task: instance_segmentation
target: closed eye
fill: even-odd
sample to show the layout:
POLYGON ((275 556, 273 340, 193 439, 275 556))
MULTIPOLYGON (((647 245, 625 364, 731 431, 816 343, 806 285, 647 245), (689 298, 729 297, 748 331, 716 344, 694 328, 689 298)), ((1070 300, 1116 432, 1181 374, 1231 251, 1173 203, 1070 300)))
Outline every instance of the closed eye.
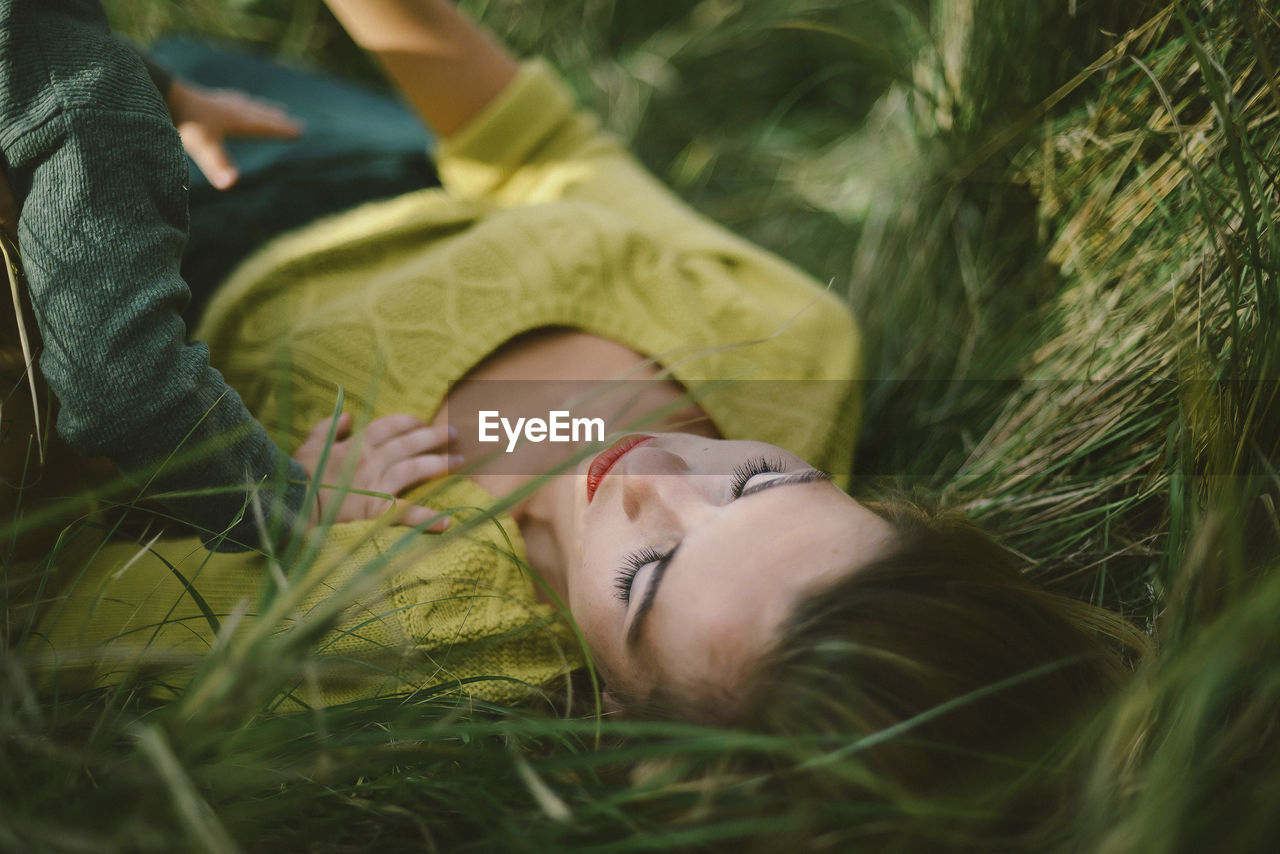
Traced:
POLYGON ((734 468, 730 491, 733 499, 740 498, 749 480, 758 475, 768 473, 781 473, 786 470, 782 458, 774 458, 756 457, 750 459, 734 468))
POLYGON ((645 547, 627 556, 617 573, 615 581, 616 597, 624 602, 629 602, 635 577, 640 570, 651 563, 658 562, 669 556, 670 552, 665 555, 658 552, 654 549, 645 547))
MULTIPOLYGON (((634 648, 645 624, 647 615, 651 610, 667 569, 671 566, 679 546, 659 558, 644 591, 644 595, 633 613, 626 634, 626 643, 629 648, 634 648)), ((785 474, 777 477, 768 478, 750 486, 745 482, 758 474, 762 474, 773 469, 762 469, 747 477, 740 486, 735 487, 735 498, 745 498, 774 488, 825 481, 830 482, 832 478, 829 474, 817 469, 810 468, 785 474)), ((628 586, 628 598, 631 591, 628 586)))

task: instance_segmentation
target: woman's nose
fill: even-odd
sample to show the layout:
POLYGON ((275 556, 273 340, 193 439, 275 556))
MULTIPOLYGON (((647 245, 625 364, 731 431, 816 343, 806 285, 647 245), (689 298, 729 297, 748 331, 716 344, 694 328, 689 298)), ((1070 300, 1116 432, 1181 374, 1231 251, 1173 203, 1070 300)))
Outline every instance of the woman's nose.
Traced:
POLYGON ((629 520, 634 522, 643 516, 678 515, 688 510, 690 506, 703 500, 692 480, 690 468, 683 458, 676 454, 662 449, 643 446, 628 454, 625 460, 627 464, 621 478, 622 508, 629 520))

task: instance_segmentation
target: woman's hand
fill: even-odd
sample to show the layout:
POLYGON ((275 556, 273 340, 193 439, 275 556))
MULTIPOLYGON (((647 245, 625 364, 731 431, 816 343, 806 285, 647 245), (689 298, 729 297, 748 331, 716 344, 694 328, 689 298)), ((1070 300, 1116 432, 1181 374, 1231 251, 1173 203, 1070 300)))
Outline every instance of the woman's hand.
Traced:
MULTIPOLYGON (((304 442, 293 456, 320 486, 316 504, 312 509, 312 525, 324 518, 339 522, 376 518, 392 508, 393 502, 386 498, 363 494, 357 490, 395 496, 411 487, 447 473, 462 464, 462 457, 447 452, 447 444, 457 435, 452 427, 432 427, 410 415, 392 415, 371 421, 362 434, 351 436, 351 415, 344 413, 338 417, 334 443, 330 446, 325 472, 316 472, 333 419, 326 418, 315 425, 304 442), (347 475, 349 460, 358 455, 354 471, 347 475), (332 515, 334 501, 340 502, 336 516, 332 515)), ((412 526, 422 524, 439 514, 430 508, 410 504, 403 506, 400 523, 412 526)), ((448 527, 449 519, 441 519, 427 530, 438 533, 448 527)))
POLYGON ((165 99, 186 151, 215 188, 226 189, 235 183, 239 175, 224 147, 225 138, 232 136, 245 136, 288 139, 296 138, 302 131, 302 125, 282 109, 238 91, 223 89, 205 89, 175 78, 165 99))

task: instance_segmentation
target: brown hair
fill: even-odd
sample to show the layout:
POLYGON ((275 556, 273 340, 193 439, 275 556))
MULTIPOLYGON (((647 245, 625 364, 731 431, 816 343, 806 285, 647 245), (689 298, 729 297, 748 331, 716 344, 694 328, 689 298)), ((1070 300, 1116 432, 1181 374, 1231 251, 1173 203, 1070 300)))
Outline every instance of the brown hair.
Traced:
POLYGON ((1013 827, 983 824, 980 833, 1040 833, 1063 813, 1065 792, 1054 788, 1064 775, 1047 772, 1045 763, 1058 760, 1084 714, 1099 710, 1128 677, 1124 652, 1146 652, 1147 637, 1123 619, 1091 605, 1041 589, 1024 576, 1014 555, 958 512, 928 510, 907 502, 866 505, 893 525, 898 537, 889 554, 801 602, 754 673, 743 698, 706 697, 666 686, 633 711, 721 724, 772 734, 801 736, 795 743, 812 745, 804 755, 747 760, 776 770, 809 768, 837 759, 824 785, 808 773, 801 790, 808 798, 828 784, 837 787, 828 796, 841 798, 889 791, 908 800, 961 793, 964 808, 949 814, 974 816, 977 802, 1001 823, 1011 818, 1013 827))
POLYGON ((1098 711, 1129 678, 1123 652, 1145 653, 1149 642, 1140 631, 1121 618, 1086 603, 1041 589, 1026 578, 1013 554, 961 514, 902 503, 867 505, 894 526, 898 541, 888 556, 850 573, 834 585, 801 603, 757 670, 745 702, 737 706, 735 723, 772 732, 862 736, 865 747, 856 751, 874 777, 915 795, 969 790, 976 784, 1033 794, 1031 804, 1020 803, 1017 821, 1026 827, 1041 823, 1063 807, 1043 786, 1026 786, 1029 777, 1043 777, 1046 758, 1057 757, 1087 714, 1098 711))

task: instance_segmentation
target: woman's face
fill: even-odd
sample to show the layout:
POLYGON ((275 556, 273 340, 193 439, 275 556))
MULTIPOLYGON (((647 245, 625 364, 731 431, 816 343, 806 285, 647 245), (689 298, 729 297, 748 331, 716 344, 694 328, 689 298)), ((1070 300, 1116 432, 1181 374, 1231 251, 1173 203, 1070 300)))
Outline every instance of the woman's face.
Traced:
POLYGON ((598 457, 582 462, 577 478, 572 544, 564 582, 568 602, 609 689, 644 698, 657 685, 697 687, 734 696, 751 662, 762 656, 798 602, 886 552, 894 534, 889 524, 839 490, 822 473, 776 446, 750 441, 720 441, 683 433, 626 437, 598 457))

